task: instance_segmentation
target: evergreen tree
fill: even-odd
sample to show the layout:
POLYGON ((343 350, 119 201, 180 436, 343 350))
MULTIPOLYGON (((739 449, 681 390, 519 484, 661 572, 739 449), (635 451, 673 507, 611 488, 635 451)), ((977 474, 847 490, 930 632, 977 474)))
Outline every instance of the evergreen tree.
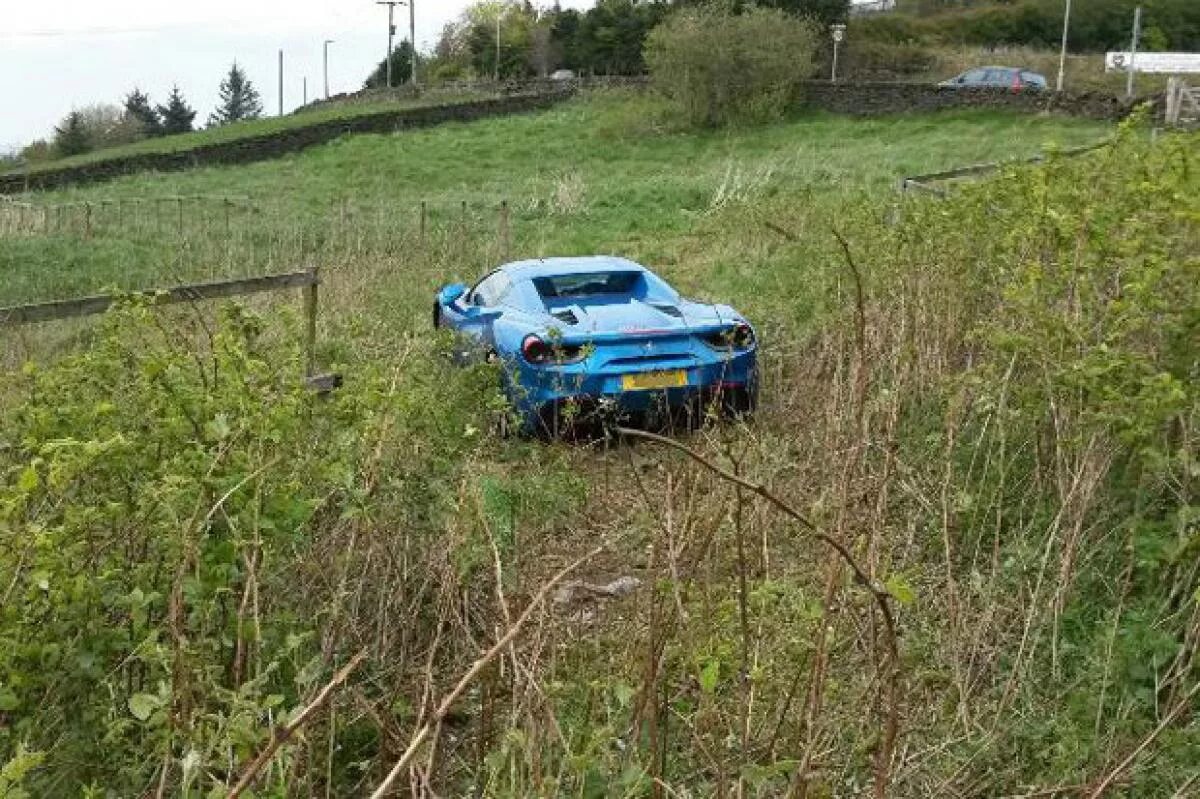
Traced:
POLYGON ((163 124, 158 112, 151 104, 148 96, 136 88, 126 96, 124 103, 124 113, 127 119, 135 125, 142 135, 153 137, 163 135, 164 131, 163 124))
POLYGON ((220 106, 209 116, 208 127, 217 127, 241 120, 255 119, 261 116, 263 108, 258 92, 247 78, 244 71, 234 62, 229 73, 220 85, 220 106))
POLYGON ((162 121, 163 132, 168 135, 189 132, 193 130, 193 122, 197 112, 186 103, 177 85, 176 85, 169 96, 167 104, 158 106, 157 111, 162 121))
POLYGON ((85 120, 83 114, 78 111, 72 111, 55 130, 54 145, 54 150, 59 157, 66 157, 87 152, 92 149, 92 145, 85 120))
MULTIPOLYGON (((412 63, 412 46, 406 39, 393 49, 391 57, 392 67, 392 83, 394 87, 403 85, 410 80, 412 63)), ((380 61, 376 68, 366 80, 364 87, 368 89, 387 87, 387 59, 380 61)))

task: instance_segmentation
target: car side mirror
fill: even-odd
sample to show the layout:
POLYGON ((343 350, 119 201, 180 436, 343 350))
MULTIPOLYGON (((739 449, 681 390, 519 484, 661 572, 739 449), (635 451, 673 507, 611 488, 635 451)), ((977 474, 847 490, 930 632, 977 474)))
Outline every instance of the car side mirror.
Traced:
POLYGON ((438 298, 440 304, 444 306, 448 306, 453 304, 463 297, 467 291, 467 285, 460 283, 454 283, 444 287, 439 291, 438 298))

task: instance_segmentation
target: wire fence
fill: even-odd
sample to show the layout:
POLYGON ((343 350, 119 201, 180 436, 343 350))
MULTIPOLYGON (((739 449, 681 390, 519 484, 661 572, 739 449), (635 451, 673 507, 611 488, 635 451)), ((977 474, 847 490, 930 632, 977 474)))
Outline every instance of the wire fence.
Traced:
POLYGON ((404 261, 411 266, 434 258, 447 271, 468 274, 509 259, 513 253, 514 229, 520 223, 529 240, 536 239, 537 223, 553 223, 552 215, 525 203, 516 209, 506 200, 389 202, 384 198, 363 199, 349 196, 306 204, 285 198, 266 202, 235 196, 162 196, 55 203, 0 200, 0 240, 24 246, 8 246, 0 304, 54 300, 111 289, 139 290, 162 284, 164 278, 178 282, 243 278, 308 265, 336 271, 358 263, 404 261))

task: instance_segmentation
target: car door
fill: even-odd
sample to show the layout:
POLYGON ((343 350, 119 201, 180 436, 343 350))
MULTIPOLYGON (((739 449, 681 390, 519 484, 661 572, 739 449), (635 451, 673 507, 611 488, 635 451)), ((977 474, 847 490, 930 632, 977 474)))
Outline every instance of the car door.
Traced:
MULTIPOLYGON (((1014 86, 1015 74, 1012 70, 997 68, 988 69, 983 84, 989 87, 1006 88, 1011 88, 1014 86)), ((1019 88, 1019 82, 1015 85, 1019 88)))
POLYGON ((507 274, 502 271, 495 271, 482 279, 459 301, 460 307, 455 310, 460 314, 455 327, 475 346, 486 353, 495 351, 494 323, 503 313, 503 301, 512 286, 511 280, 507 274))

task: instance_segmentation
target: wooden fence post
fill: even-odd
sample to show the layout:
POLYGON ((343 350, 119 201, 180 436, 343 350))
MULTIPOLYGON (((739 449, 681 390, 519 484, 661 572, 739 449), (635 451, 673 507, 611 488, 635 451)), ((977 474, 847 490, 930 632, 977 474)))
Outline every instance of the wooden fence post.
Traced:
POLYGON ((84 203, 84 238, 89 240, 92 236, 92 206, 90 202, 84 203))
POLYGON ((423 199, 420 203, 419 216, 419 245, 424 246, 426 242, 427 214, 427 202, 423 199))
POLYGON ((499 217, 500 253, 502 258, 506 260, 509 256, 511 244, 509 204, 507 200, 502 200, 500 206, 499 217))
POLYGON ((178 232, 178 234, 181 240, 183 238, 184 230, 184 198, 180 196, 177 200, 178 232))
POLYGON ((308 270, 312 276, 312 282, 304 288, 304 310, 306 318, 306 341, 305 346, 306 358, 305 377, 309 378, 313 376, 315 371, 315 356, 317 323, 319 272, 317 268, 313 267, 308 270))

